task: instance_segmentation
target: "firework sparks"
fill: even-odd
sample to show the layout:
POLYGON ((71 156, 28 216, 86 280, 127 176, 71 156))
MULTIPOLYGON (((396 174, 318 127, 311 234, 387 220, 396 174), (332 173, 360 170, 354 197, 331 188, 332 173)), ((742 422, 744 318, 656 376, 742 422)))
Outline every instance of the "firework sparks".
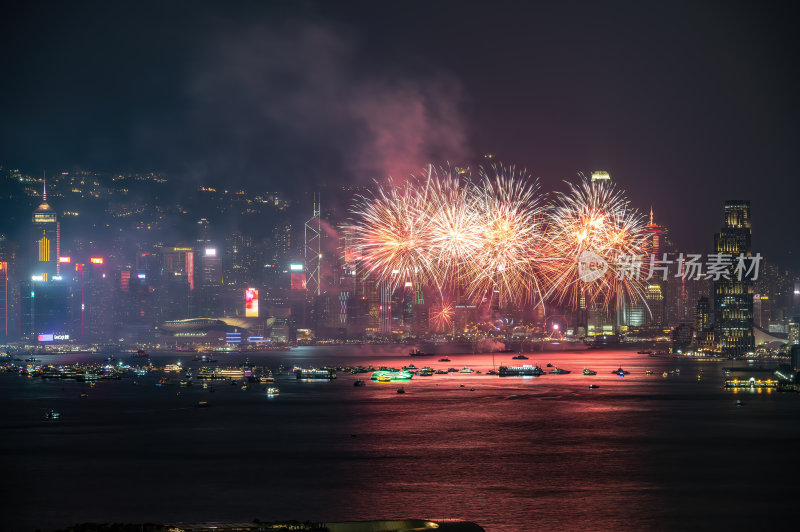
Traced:
POLYGON ((430 323, 432 324, 434 332, 447 332, 453 327, 454 307, 450 303, 443 302, 432 309, 430 316, 430 323))
MULTIPOLYGON (((584 177, 566 193, 559 194, 543 208, 538 185, 524 171, 519 172, 513 167, 494 166, 480 171, 477 182, 449 168, 429 168, 422 178, 412 178, 402 185, 379 187, 372 197, 360 197, 353 211, 356 219, 346 228, 353 238, 362 269, 393 290, 405 282, 436 287, 442 297, 466 297, 474 301, 497 301, 501 307, 511 304, 539 304, 547 300, 575 308, 582 304, 599 305, 608 310, 613 301, 643 300, 643 286, 639 280, 617 275, 616 266, 620 256, 644 257, 647 247, 644 219, 629 204, 621 192, 607 181, 590 181, 584 177), (588 280, 580 276, 580 265, 586 256, 596 259, 610 273, 588 280)), ((437 320, 445 324, 452 311, 444 312, 444 305, 437 320)))
POLYGON ((583 177, 578 185, 569 184, 569 192, 557 194, 549 212, 547 244, 549 248, 548 278, 549 294, 558 302, 576 308, 582 303, 586 305, 598 304, 607 310, 613 302, 644 300, 643 284, 639 279, 618 275, 617 266, 620 257, 644 257, 647 249, 647 235, 644 231, 644 219, 636 210, 632 209, 622 193, 607 181, 591 181, 583 177), (599 267, 610 271, 594 279, 580 275, 581 261, 594 260, 599 267))

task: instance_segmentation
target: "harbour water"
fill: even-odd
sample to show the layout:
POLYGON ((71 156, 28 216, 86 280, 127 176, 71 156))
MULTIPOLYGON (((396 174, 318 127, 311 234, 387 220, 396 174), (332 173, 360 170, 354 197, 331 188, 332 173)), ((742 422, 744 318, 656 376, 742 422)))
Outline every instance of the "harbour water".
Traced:
MULTIPOLYGON (((436 362, 445 351, 431 357, 408 357, 408 346, 298 347, 290 351, 247 354, 251 363, 268 367, 336 365, 470 367, 483 373, 420 376, 402 384, 406 394, 396 394, 399 384, 370 382, 367 375, 340 374, 336 380, 303 382, 286 373, 276 375, 280 396, 267 398, 264 385, 236 386, 215 382, 213 391, 200 387, 156 386, 158 374, 89 384, 0 374, 0 452, 3 458, 4 530, 48 530, 79 522, 247 521, 252 519, 351 520, 401 517, 454 518, 475 521, 490 531, 561 530, 753 530, 794 507, 794 459, 800 439, 800 396, 766 391, 725 391, 721 363, 664 359, 622 350, 558 350, 528 355, 530 360, 511 360, 512 354, 495 355, 493 364, 551 363, 572 373, 531 378, 486 376, 493 363, 492 354, 449 354, 450 362, 436 362), (62 413, 58 421, 43 418, 52 409, 62 413), (368 379, 366 387, 352 386, 356 378, 368 379), (612 372, 620 366, 631 373, 622 377, 612 372), (584 367, 597 371, 597 376, 582 375, 584 367), (210 408, 196 408, 198 401, 208 401, 210 408)), ((177 362, 198 369, 191 352, 152 355, 154 365, 177 362)), ((41 356, 45 363, 103 359, 98 355, 41 356)), ((240 364, 247 358, 239 354, 215 355, 220 366, 240 364)))

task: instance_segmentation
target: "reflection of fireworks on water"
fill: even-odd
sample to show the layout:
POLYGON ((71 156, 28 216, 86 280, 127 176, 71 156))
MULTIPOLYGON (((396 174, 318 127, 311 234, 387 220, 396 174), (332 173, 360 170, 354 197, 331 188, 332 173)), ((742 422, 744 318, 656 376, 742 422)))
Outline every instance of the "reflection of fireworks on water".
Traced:
POLYGON ((579 185, 569 185, 570 189, 567 193, 559 193, 551 207, 548 226, 548 254, 552 260, 547 264, 549 293, 554 300, 577 309, 583 297, 585 305, 598 304, 607 310, 616 297, 618 303, 625 300, 644 300, 643 284, 641 280, 629 277, 616 270, 621 257, 637 257, 641 260, 646 255, 648 235, 644 231, 644 219, 636 210, 632 209, 622 193, 607 181, 590 181, 584 177, 579 185), (588 281, 579 277, 579 258, 591 256, 602 266, 607 264, 608 273, 588 281))
POLYGON ((430 323, 432 324, 434 332, 446 332, 450 330, 453 324, 454 308, 451 304, 444 302, 433 308, 430 317, 430 323))

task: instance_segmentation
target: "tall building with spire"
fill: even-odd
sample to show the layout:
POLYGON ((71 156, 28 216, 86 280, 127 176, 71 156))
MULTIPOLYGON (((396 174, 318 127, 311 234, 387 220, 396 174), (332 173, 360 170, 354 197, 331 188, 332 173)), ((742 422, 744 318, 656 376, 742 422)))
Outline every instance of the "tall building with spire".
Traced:
POLYGON ((60 225, 55 210, 47 203, 46 179, 43 186, 42 202, 33 213, 32 222, 32 256, 33 260, 32 279, 47 282, 59 273, 60 235, 60 225))

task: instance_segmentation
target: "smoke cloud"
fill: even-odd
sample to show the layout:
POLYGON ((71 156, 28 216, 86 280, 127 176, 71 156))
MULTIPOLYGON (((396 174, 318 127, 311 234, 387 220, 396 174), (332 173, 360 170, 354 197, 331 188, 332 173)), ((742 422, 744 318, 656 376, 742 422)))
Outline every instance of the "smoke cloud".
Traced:
POLYGON ((462 113, 464 98, 460 83, 452 76, 421 67, 405 68, 397 65, 371 63, 358 38, 327 26, 302 21, 275 27, 258 27, 242 33, 225 35, 197 66, 188 89, 194 103, 195 142, 205 145, 207 154, 191 167, 196 178, 214 174, 235 178, 253 176, 293 188, 324 181, 363 184, 390 176, 403 178, 432 160, 458 160, 466 155, 466 131, 462 113))

